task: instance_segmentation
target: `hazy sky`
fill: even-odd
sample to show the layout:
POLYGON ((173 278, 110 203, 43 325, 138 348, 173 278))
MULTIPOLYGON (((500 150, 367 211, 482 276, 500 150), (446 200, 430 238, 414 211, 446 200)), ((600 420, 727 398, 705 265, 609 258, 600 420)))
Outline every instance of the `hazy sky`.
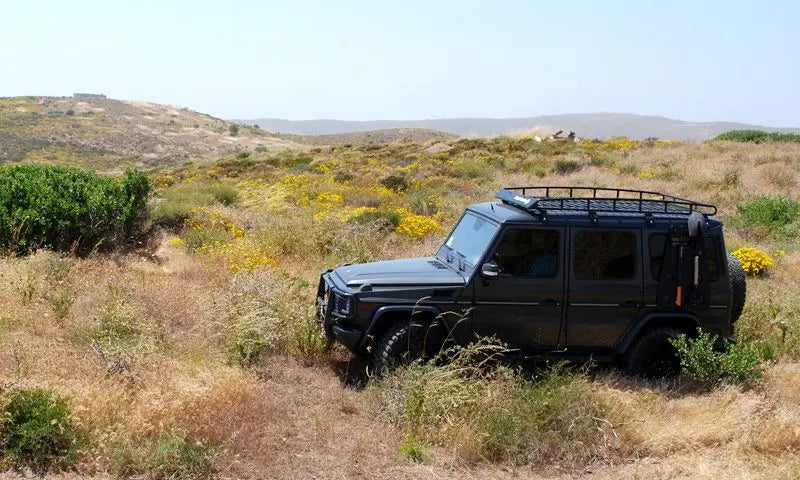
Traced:
POLYGON ((276 117, 280 118, 409 119, 473 116, 504 117, 603 111, 662 115, 689 120, 731 120, 775 126, 800 126, 800 0, 759 2, 729 1, 434 1, 301 1, 70 1, 0 0, 0 96, 33 95, 69 95, 75 92, 101 92, 115 98, 169 103, 226 118, 276 117))

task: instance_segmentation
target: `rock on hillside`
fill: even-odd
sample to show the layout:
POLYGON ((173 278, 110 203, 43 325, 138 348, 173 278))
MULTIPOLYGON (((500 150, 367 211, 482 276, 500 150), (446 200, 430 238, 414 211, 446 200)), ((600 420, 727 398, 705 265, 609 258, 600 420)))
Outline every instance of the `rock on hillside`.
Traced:
POLYGON ((301 146, 296 141, 249 126, 241 125, 236 136, 229 135, 229 122, 188 109, 143 102, 97 98, 47 97, 0 98, 0 163, 8 161, 27 161, 72 164, 92 167, 102 170, 115 170, 128 163, 143 167, 151 167, 217 157, 237 151, 270 151, 301 146))

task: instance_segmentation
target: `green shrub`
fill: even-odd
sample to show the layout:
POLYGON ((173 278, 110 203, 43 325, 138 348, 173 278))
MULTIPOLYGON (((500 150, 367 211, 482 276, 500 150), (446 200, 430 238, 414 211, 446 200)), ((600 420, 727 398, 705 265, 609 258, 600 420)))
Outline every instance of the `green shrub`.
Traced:
POLYGON ((220 183, 194 182, 187 184, 180 184, 163 190, 159 195, 159 202, 153 210, 152 217, 155 223, 167 225, 182 226, 185 220, 191 217, 193 210, 200 207, 218 204, 226 206, 234 204, 238 198, 238 189, 231 185, 220 183))
POLYGON ((303 316, 294 332, 293 344, 292 347, 293 353, 307 360, 314 361, 325 357, 330 349, 330 343, 322 336, 319 324, 313 315, 303 316))
POLYGON ((692 379, 707 381, 729 381, 735 383, 744 383, 758 379, 762 377, 761 360, 755 348, 751 345, 726 342, 722 350, 715 348, 718 341, 717 337, 701 331, 696 338, 683 335, 671 341, 675 347, 682 366, 682 373, 692 379))
POLYGON ((238 136, 239 130, 240 130, 239 125, 235 123, 231 123, 228 128, 228 131, 230 136, 234 137, 238 136))
POLYGON ((586 460, 604 455, 608 446, 602 427, 603 405, 593 394, 586 375, 572 372, 559 365, 546 369, 529 380, 520 371, 493 364, 492 358, 503 351, 502 347, 483 341, 466 349, 442 353, 449 358, 447 362, 414 363, 370 384, 369 393, 379 415, 390 419, 403 430, 407 441, 401 448, 414 452, 425 443, 444 446, 459 445, 456 454, 472 459, 481 458, 496 461, 528 462, 542 464, 557 460, 586 460))
POLYGON ((113 247, 138 234, 147 213, 147 202, 151 188, 149 180, 137 170, 129 168, 121 180, 76 168, 51 165, 26 165, 0 166, 0 248, 16 254, 25 254, 37 248, 47 248, 59 251, 74 251, 85 254, 97 247, 113 247))
POLYGON ((350 223, 361 225, 377 225, 380 230, 394 230, 399 226, 401 218, 397 212, 393 210, 377 210, 364 212, 349 219, 350 223))
POLYGON ((399 193, 404 192, 410 187, 410 183, 408 179, 405 175, 399 174, 390 174, 380 180, 380 184, 388 189, 399 193))
POLYGON ((582 165, 576 161, 563 159, 559 159, 555 161, 554 170, 556 174, 562 174, 562 175, 576 172, 582 170, 582 165))
POLYGON ((616 161, 611 157, 597 153, 593 153, 590 159, 589 164, 592 166, 598 167, 611 168, 616 165, 616 161))
POLYGON ((51 308, 56 318, 61 319, 65 317, 69 312, 74 300, 72 296, 67 292, 58 292, 50 295, 50 302, 51 308))
POLYGON ((767 142, 800 142, 800 135, 790 133, 768 132, 760 130, 732 130, 716 136, 714 140, 760 143, 767 142))
POLYGON ((149 476, 157 480, 178 479, 201 479, 212 478, 216 472, 213 461, 216 454, 216 447, 173 433, 168 433, 158 438, 154 443, 147 463, 149 476))
POLYGON ((739 212, 740 222, 746 226, 761 228, 772 234, 779 234, 789 236, 797 236, 800 231, 800 202, 796 202, 787 197, 775 196, 760 196, 740 204, 738 208, 739 212))
POLYGON ((173 431, 164 434, 137 447, 125 442, 120 443, 114 450, 112 456, 112 470, 114 474, 122 478, 131 477, 144 477, 156 480, 164 480, 181 479, 196 480, 214 478, 217 472, 214 462, 217 452, 216 447, 173 431))
POLYGON ((15 466, 29 468, 37 472, 67 468, 74 464, 75 455, 80 446, 80 435, 72 422, 70 412, 65 402, 54 393, 41 389, 15 391, 3 411, 0 434, 3 455, 7 456, 15 466))
POLYGON ((414 437, 409 437, 404 439, 399 448, 399 452, 402 457, 410 461, 419 462, 423 461, 428 454, 427 449, 424 443, 414 437))
POLYGON ((189 252, 195 252, 199 250, 204 246, 209 245, 213 245, 218 242, 224 243, 230 240, 230 234, 222 230, 214 228, 190 228, 183 231, 181 235, 189 252))

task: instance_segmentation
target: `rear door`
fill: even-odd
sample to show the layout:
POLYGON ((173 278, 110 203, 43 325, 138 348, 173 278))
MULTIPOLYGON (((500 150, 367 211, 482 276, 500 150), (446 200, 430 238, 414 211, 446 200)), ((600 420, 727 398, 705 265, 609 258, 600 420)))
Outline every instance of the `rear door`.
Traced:
POLYGON ((473 314, 473 331, 480 336, 494 336, 511 345, 534 349, 548 349, 558 345, 561 332, 565 270, 564 259, 566 230, 562 227, 526 226, 508 225, 501 233, 489 252, 486 261, 493 261, 501 267, 498 277, 486 278, 477 274, 475 286, 475 310, 473 314))
POLYGON ((576 348, 608 348, 614 345, 643 307, 643 267, 641 245, 641 230, 637 228, 605 228, 596 226, 570 228, 570 249, 566 320, 566 346, 576 348))

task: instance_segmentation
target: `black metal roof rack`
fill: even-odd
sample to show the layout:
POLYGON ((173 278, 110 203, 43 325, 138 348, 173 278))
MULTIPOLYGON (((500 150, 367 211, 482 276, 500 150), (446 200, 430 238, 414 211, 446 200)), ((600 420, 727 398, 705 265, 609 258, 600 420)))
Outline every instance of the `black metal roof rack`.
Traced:
POLYGON ((611 212, 645 214, 667 214, 688 215, 697 212, 707 215, 714 215, 718 212, 716 206, 678 197, 650 191, 614 188, 567 186, 530 186, 528 187, 507 187, 497 192, 496 197, 505 203, 532 212, 546 215, 548 211, 583 211, 589 213, 611 212))

